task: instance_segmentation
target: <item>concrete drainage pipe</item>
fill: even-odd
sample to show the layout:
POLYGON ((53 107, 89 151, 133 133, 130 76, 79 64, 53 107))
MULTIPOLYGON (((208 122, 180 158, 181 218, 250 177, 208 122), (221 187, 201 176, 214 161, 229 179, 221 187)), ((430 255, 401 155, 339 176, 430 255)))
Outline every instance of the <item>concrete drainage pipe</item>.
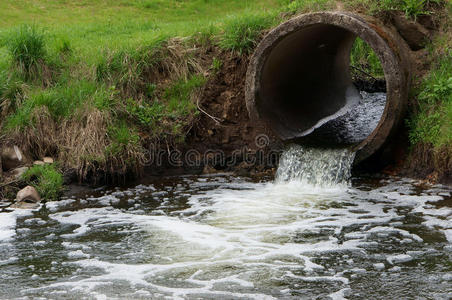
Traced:
POLYGON ((387 89, 385 107, 377 126, 365 139, 351 146, 357 153, 355 162, 359 162, 369 157, 384 145, 395 131, 400 122, 406 105, 409 87, 409 77, 408 50, 406 45, 396 33, 381 24, 374 18, 342 12, 323 12, 301 15, 280 25, 267 34, 258 46, 251 58, 247 73, 246 84, 246 104, 251 119, 263 121, 281 139, 304 143, 309 136, 314 136, 317 128, 340 114, 359 94, 352 82, 349 69, 351 48, 357 36, 369 44, 379 58, 384 71, 387 89))

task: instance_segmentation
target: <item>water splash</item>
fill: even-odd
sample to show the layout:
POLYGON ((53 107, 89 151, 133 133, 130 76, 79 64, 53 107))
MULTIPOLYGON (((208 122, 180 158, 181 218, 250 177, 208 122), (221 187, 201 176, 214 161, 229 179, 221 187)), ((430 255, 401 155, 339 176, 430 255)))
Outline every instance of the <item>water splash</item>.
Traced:
POLYGON ((283 183, 296 181, 302 184, 325 188, 334 187, 344 187, 348 186, 351 175, 351 170, 355 155, 355 153, 347 149, 326 149, 310 148, 299 145, 292 145, 282 154, 276 176, 276 183, 283 183))

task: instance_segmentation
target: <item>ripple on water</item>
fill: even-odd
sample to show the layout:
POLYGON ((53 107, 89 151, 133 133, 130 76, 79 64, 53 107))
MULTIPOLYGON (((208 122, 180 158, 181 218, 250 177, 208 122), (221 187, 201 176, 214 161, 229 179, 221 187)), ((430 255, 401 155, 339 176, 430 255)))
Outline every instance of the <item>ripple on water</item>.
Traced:
POLYGON ((245 179, 226 176, 211 177, 184 177, 155 182, 126 190, 105 191, 98 197, 93 196, 48 203, 40 210, 21 213, 0 214, 0 233, 3 238, 0 244, 0 298, 40 297, 53 298, 180 298, 246 298, 253 299, 330 297, 337 300, 349 296, 366 299, 371 293, 375 298, 448 297, 451 285, 451 208, 439 204, 450 195, 450 188, 420 189, 414 181, 393 179, 377 182, 357 180, 352 187, 342 186, 326 189, 307 185, 302 188, 296 182, 282 183, 255 183, 245 179))

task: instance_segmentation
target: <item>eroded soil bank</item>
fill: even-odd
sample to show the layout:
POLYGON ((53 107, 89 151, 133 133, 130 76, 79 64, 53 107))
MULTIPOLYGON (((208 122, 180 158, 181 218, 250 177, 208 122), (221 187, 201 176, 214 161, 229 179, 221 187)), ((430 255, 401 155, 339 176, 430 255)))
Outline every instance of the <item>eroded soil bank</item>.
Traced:
MULTIPOLYGON (((132 155, 114 159, 103 168, 97 167, 96 163, 84 165, 78 169, 66 164, 64 158, 70 157, 70 152, 61 156, 53 149, 51 144, 45 144, 31 151, 30 146, 37 146, 32 143, 25 145, 23 151, 32 160, 41 159, 37 153, 52 152, 64 171, 65 185, 76 182, 96 185, 126 182, 133 178, 151 175, 165 175, 179 173, 199 173, 234 172, 240 175, 273 176, 279 157, 285 145, 264 125, 250 120, 244 99, 246 73, 251 53, 241 53, 225 50, 212 43, 204 43, 188 56, 181 55, 177 57, 179 63, 187 57, 195 58, 197 67, 205 73, 206 82, 191 97, 198 113, 188 116, 190 123, 178 133, 187 135, 179 141, 174 135, 169 140, 150 138, 152 133, 139 135, 145 143, 142 147, 146 150, 137 157, 132 155), (119 174, 112 174, 112 170, 118 170, 117 162, 132 165, 123 168, 119 174), (213 68, 215 61, 221 61, 219 65, 213 68)), ((427 149, 416 148, 410 149, 407 127, 403 123, 398 133, 370 159, 355 168, 356 172, 381 172, 425 179, 434 182, 452 183, 451 159, 446 155, 442 166, 431 163, 433 159, 427 149)), ((420 16, 415 21, 407 18, 402 12, 392 11, 380 13, 376 16, 383 26, 387 27, 400 37, 402 41, 408 45, 414 87, 418 86, 423 76, 430 71, 432 59, 426 46, 438 35, 449 36, 444 33, 448 16, 445 7, 436 7, 437 13, 420 16)), ((354 72, 354 82, 359 89, 372 92, 385 90, 384 82, 370 78, 363 72, 354 72)), ((156 70, 150 71, 141 79, 167 86, 172 77, 170 67, 164 68, 158 65, 156 70)), ((416 98, 411 96, 407 113, 415 111, 417 104, 416 98)), ((124 86, 118 87, 125 97, 130 92, 126 82, 124 86)), ((12 145, 18 140, 6 139, 4 145, 12 145)), ((11 178, 5 171, 4 182, 9 182, 11 178)), ((263 31, 258 40, 262 38, 268 31, 263 31)), ((355 13, 365 13, 357 7, 355 13)), ((21 141, 29 142, 29 135, 21 141)), ((125 149, 132 153, 134 149, 125 149)), ((190 70, 195 67, 187 66, 190 70)), ((162 126, 168 125, 163 121, 162 126)), ((0 187, 5 190, 6 185, 0 187)), ((140 90, 134 92, 140 94, 140 90)))

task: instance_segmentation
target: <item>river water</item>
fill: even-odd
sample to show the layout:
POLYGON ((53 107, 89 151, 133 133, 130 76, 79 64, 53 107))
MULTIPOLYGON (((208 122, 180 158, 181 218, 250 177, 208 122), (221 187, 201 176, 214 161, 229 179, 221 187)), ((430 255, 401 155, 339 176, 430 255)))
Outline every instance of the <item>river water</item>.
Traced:
POLYGON ((0 299, 8 299, 290 299, 449 299, 452 295, 452 202, 450 186, 423 186, 413 180, 400 178, 355 178, 346 181, 354 155, 342 150, 320 153, 294 146, 283 155, 277 179, 260 181, 224 174, 204 176, 187 176, 152 179, 128 189, 103 189, 55 202, 49 202, 35 210, 18 210, 0 214, 0 299), (330 167, 331 160, 339 167, 330 167), (297 167, 301 158, 304 162, 297 167))

